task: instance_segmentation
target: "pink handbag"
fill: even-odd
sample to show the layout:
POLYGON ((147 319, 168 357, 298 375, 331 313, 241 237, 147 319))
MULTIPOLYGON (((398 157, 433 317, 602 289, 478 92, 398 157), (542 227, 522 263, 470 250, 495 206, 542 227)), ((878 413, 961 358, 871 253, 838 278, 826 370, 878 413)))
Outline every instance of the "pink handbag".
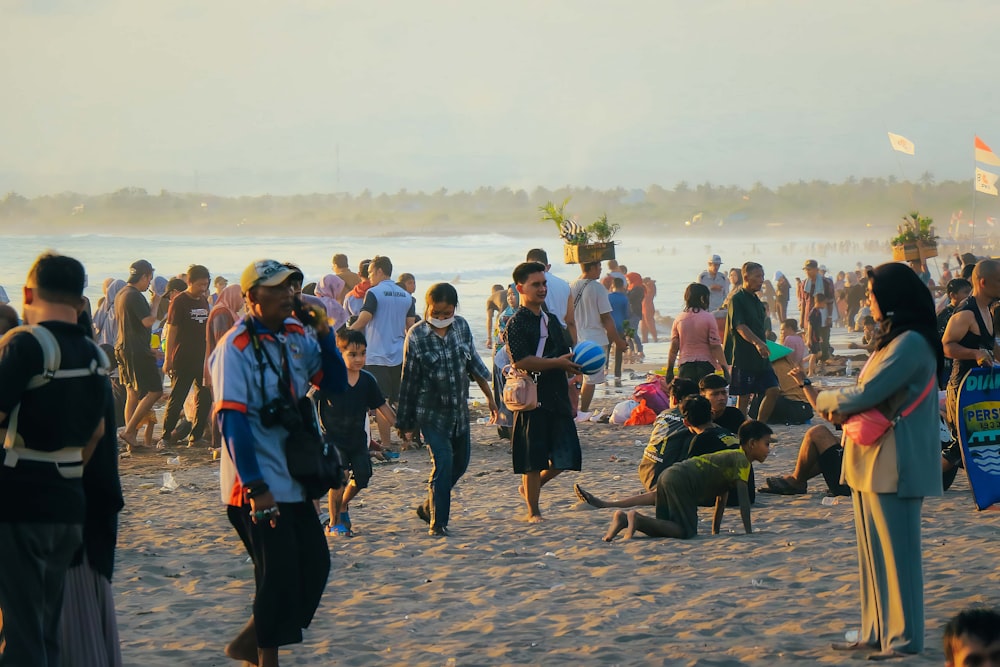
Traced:
POLYGON ((932 377, 927 386, 917 399, 909 406, 893 419, 889 420, 878 408, 871 408, 860 413, 855 414, 846 419, 842 425, 844 433, 855 443, 862 446, 871 446, 877 444, 889 428, 893 427, 903 418, 909 415, 926 397, 935 385, 935 378, 932 377))

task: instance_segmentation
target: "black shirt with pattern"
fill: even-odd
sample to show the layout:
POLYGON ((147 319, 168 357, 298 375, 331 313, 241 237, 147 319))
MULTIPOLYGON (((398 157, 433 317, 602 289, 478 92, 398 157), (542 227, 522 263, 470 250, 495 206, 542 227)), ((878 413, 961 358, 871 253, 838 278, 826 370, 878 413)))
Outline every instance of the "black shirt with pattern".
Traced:
MULTIPOLYGON (((541 335, 541 315, 537 315, 525 306, 521 306, 509 320, 506 329, 509 354, 514 363, 526 357, 536 355, 541 335)), ((538 373, 537 388, 539 408, 560 415, 569 416, 573 414, 569 398, 568 378, 563 370, 554 369, 538 373)), ((556 316, 546 312, 548 334, 541 356, 547 358, 556 358, 569 353, 570 349, 566 343, 561 324, 556 316)))

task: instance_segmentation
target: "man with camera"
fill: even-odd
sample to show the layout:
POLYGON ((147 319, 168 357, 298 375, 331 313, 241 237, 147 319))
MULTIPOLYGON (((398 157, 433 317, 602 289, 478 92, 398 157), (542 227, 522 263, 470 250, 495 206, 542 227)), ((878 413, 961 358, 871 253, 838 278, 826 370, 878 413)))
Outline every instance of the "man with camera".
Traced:
POLYGON ((292 317, 294 300, 293 282, 302 280, 301 273, 274 260, 257 260, 244 270, 240 281, 249 313, 222 338, 209 360, 223 443, 221 471, 221 490, 229 519, 253 558, 256 587, 252 618, 225 650, 230 657, 262 666, 277 665, 278 647, 302 641, 302 629, 309 625, 324 589, 330 567, 328 546, 315 510, 302 484, 290 474, 285 442, 302 420, 299 404, 312 383, 331 393, 341 393, 346 385, 346 368, 324 317, 314 317, 315 339, 307 335, 300 321, 292 317))

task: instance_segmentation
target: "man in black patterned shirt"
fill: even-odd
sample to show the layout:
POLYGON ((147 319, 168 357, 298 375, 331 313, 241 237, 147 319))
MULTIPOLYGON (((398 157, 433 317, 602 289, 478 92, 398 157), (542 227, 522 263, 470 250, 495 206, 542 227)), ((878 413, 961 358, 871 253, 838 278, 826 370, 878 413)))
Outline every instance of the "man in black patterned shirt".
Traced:
POLYGON ((516 368, 536 374, 539 405, 535 410, 515 412, 512 439, 513 471, 522 475, 522 484, 519 490, 527 505, 529 523, 539 523, 542 519, 539 504, 540 489, 564 470, 581 470, 582 456, 568 392, 568 377, 580 373, 580 367, 574 363, 558 317, 543 310, 547 289, 544 264, 526 261, 515 268, 513 278, 520 296, 521 306, 509 320, 506 331, 510 356, 516 368))

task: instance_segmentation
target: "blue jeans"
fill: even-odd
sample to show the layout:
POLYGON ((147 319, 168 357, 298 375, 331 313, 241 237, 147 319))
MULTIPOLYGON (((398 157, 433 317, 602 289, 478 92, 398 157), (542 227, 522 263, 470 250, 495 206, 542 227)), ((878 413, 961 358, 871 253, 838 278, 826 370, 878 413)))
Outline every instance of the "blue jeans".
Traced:
POLYGON ((428 426, 421 426, 421 432, 430 450, 432 469, 429 481, 428 502, 431 528, 443 528, 448 526, 450 512, 451 490, 467 470, 471 452, 471 441, 469 431, 457 436, 452 433, 428 426))

